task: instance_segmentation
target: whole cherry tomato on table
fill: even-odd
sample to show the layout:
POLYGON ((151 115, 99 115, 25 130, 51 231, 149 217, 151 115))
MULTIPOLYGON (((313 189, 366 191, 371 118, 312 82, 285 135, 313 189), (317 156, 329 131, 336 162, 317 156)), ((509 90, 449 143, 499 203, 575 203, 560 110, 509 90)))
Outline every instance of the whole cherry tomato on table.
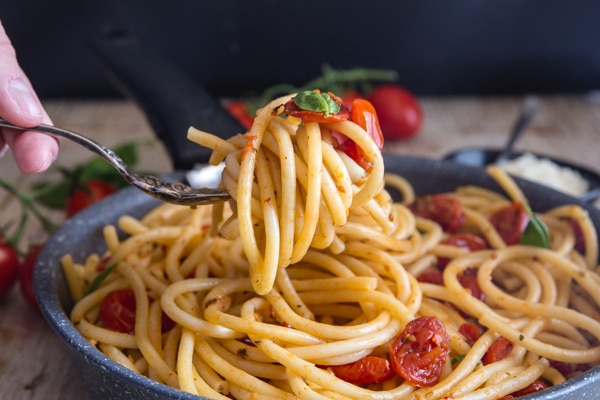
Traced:
POLYGON ((43 248, 43 244, 39 244, 31 248, 23 261, 19 274, 19 280, 21 292, 27 303, 33 307, 36 311, 40 312, 39 306, 35 297, 33 285, 33 276, 35 264, 40 253, 43 248))
POLYGON ((0 298, 1 298, 8 293, 16 281, 19 273, 19 268, 20 264, 17 252, 12 245, 4 240, 4 238, 0 235, 0 298))
POLYGON ((116 192, 115 187, 104 181, 100 180, 92 180, 85 182, 83 187, 75 189, 68 199, 66 207, 66 216, 69 218, 91 205, 108 196, 116 192))
POLYGON ((386 139, 393 140, 406 139, 417 135, 422 124, 423 114, 418 100, 410 91, 396 84, 385 84, 377 87, 366 97, 373 105, 377 111, 381 128, 386 139))

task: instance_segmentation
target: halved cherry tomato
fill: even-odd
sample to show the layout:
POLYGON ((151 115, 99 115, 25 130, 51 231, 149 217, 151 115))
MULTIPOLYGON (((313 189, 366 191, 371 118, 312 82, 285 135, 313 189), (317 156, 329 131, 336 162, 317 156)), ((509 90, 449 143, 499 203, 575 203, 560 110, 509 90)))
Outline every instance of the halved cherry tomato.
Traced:
POLYGON ((230 100, 225 103, 225 107, 230 114, 246 129, 250 129, 254 121, 254 117, 250 115, 244 102, 236 100, 230 100))
POLYGON ((75 189, 68 199, 66 210, 66 214, 67 218, 70 218, 87 207, 116 192, 116 190, 113 186, 106 182, 101 180, 91 180, 84 183, 84 187, 75 189))
POLYGON ((477 324, 470 322, 465 322, 459 326, 458 332, 464 336, 466 340, 472 344, 480 338, 482 334, 482 329, 477 324))
POLYGON ((514 202, 509 205, 497 211, 489 217, 490 221, 504 241, 508 245, 514 245, 519 243, 522 235, 530 220, 530 217, 522 203, 514 202))
POLYGON ((352 90, 344 93, 342 97, 342 102, 346 108, 351 109, 352 107, 352 102, 356 99, 361 97, 360 93, 354 90, 352 90))
POLYGON ((99 313, 99 320, 110 329, 119 332, 133 334, 135 326, 136 303, 134 291, 127 288, 110 292, 101 302, 99 313))
POLYGON ((468 268, 458 276, 458 280, 464 288, 468 288, 472 296, 481 301, 485 301, 485 294, 481 289, 477 280, 477 270, 475 269, 468 268))
POLYGON ((406 89, 395 84, 385 84, 377 87, 369 94, 367 98, 373 105, 377 111, 382 130, 385 137, 390 140, 396 140, 409 138, 415 136, 418 132, 421 126, 423 118, 423 114, 419 103, 416 97, 406 89))
MULTIPOLYGON (((481 237, 471 233, 460 233, 449 236, 440 242, 443 244, 449 245, 465 249, 466 250, 473 251, 482 250, 488 248, 487 242, 481 237)), ((450 259, 442 257, 438 257, 438 268, 444 269, 447 265, 450 259)))
POLYGON ((585 242, 583 234, 581 227, 578 222, 572 219, 569 219, 569 222, 573 230, 575 237, 575 246, 574 246, 577 251, 582 254, 585 254, 586 247, 585 246, 585 242))
POLYGON ((348 109, 344 105, 340 98, 331 93, 326 93, 333 101, 340 105, 339 113, 327 113, 302 109, 294 102, 294 99, 289 100, 284 106, 284 114, 299 118, 306 123, 314 122, 321 123, 328 123, 341 122, 349 119, 350 113, 348 109))
POLYGON ((436 384, 439 380, 441 372, 450 351, 450 337, 444 324, 436 317, 424 316, 409 322, 402 333, 392 343, 390 349, 390 363, 393 370, 411 384, 421 387, 427 387, 436 384))
POLYGON ((414 214, 420 217, 430 219, 440 224, 443 230, 450 233, 455 231, 464 225, 466 221, 466 216, 458 199, 444 194, 435 194, 417 198, 409 207, 414 214))
POLYGON ((500 337, 494 341, 482 359, 483 364, 485 365, 499 361, 507 357, 513 348, 513 344, 507 339, 503 337, 500 337))
POLYGON ((436 285, 443 285, 443 272, 437 269, 431 269, 420 274, 417 278, 419 282, 435 284, 436 285))
POLYGON ((17 251, 14 248, 10 243, 6 242, 2 236, 0 236, 0 298, 7 294, 11 289, 16 281, 19 274, 20 263, 17 251))
POLYGON ((337 377, 345 381, 358 385, 362 384, 381 383, 391 379, 395 374, 393 370, 391 369, 389 361, 383 358, 374 356, 367 356, 352 363, 330 367, 337 377))
MULTIPOLYGON (((384 140, 374 107, 367 100, 360 98, 353 99, 350 115, 350 119, 365 130, 373 140, 380 151, 383 147, 384 140)), ((357 146, 355 142, 338 132, 332 131, 332 136, 336 142, 333 146, 347 155, 366 171, 369 171, 373 163, 364 153, 361 148, 357 146)))
POLYGON ((383 149, 384 139, 376 111, 373 105, 368 101, 362 98, 358 98, 352 101, 351 115, 350 119, 355 123, 363 128, 371 137, 380 151, 383 149))
POLYGON ((501 397, 497 400, 510 400, 530 394, 538 392, 547 389, 549 386, 541 380, 536 380, 526 387, 520 390, 516 391, 509 395, 501 397))
POLYGON ((43 247, 43 244, 39 244, 30 249, 22 263, 19 273, 19 280, 21 292, 27 303, 37 311, 41 313, 40 309, 35 296, 33 285, 33 278, 34 268, 38 257, 43 247))
MULTIPOLYGON (((126 333, 133 334, 135 329, 136 305, 135 293, 130 289, 121 289, 110 292, 102 301, 100 305, 99 316, 100 321, 108 328, 115 331, 126 333)), ((166 332, 174 327, 175 323, 163 312, 161 318, 161 332, 166 332)))

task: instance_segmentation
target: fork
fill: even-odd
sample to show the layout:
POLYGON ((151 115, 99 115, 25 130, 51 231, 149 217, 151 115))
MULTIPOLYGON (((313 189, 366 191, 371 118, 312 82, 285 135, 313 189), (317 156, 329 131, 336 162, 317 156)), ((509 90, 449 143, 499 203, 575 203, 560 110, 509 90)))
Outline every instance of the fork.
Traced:
POLYGON ((162 201, 179 205, 191 206, 215 203, 228 200, 230 196, 225 190, 208 188, 194 188, 182 182, 168 182, 152 175, 142 174, 132 171, 113 151, 101 144, 81 134, 65 129, 49 125, 42 124, 34 127, 26 128, 12 124, 0 118, 0 126, 20 130, 40 131, 55 137, 62 138, 82 146, 98 155, 104 159, 119 172, 126 181, 149 195, 162 201))

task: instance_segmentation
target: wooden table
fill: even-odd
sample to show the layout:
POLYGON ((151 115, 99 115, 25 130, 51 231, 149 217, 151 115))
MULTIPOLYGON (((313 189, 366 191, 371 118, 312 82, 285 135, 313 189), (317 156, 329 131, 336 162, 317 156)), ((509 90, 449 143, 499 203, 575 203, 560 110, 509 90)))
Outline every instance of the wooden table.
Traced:
MULTIPOLYGON (((88 398, 65 346, 40 315, 25 304, 16 286, 9 295, 0 301, 0 393, 2 398, 17 400, 22 399, 84 399, 88 398)), ((438 157, 463 146, 502 146, 522 103, 522 98, 437 98, 421 100, 426 120, 419 136, 409 141, 386 144, 386 151, 401 154, 438 157)), ((596 171, 600 172, 600 101, 591 97, 571 97, 558 96, 543 98, 543 105, 527 133, 516 147, 521 150, 530 150, 572 161, 596 171)), ((168 157, 162 145, 154 140, 151 130, 143 114, 134 103, 123 101, 57 101, 46 101, 46 107, 55 124, 86 134, 111 147, 131 139, 143 139, 139 169, 162 173, 170 171, 171 167, 168 157)), ((10 154, 0 160, 1 178, 9 181, 21 188, 28 188, 33 181, 52 179, 54 175, 50 172, 40 175, 25 176, 19 173, 10 154)), ((57 165, 70 166, 90 158, 90 153, 68 143, 64 143, 57 165)), ((0 196, 0 227, 14 221, 20 209, 14 198, 1 191, 0 196)), ((29 229, 23 246, 44 240, 43 234, 33 224, 29 229)), ((62 214, 49 215, 58 222, 62 220, 62 214)))

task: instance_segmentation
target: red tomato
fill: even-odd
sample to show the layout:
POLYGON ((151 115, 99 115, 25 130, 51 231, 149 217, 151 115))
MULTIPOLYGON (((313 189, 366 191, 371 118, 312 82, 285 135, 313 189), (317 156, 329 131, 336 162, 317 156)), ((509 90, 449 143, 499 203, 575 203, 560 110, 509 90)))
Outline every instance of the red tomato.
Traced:
POLYGON ((509 395, 501 397, 497 400, 511 400, 517 397, 521 397, 530 394, 538 392, 550 387, 541 380, 537 380, 532 383, 526 387, 520 390, 516 391, 509 395))
MULTIPOLYGON (((470 233, 460 233, 449 236, 440 243, 444 244, 462 248, 466 250, 473 251, 482 250, 488 248, 487 242, 482 238, 474 234, 470 233)), ((448 263, 449 259, 441 257, 438 260, 438 267, 444 269, 448 263)))
POLYGON ((372 104, 368 101, 361 98, 357 98, 352 102, 351 115, 351 120, 364 129, 371 137, 381 152, 384 142, 384 138, 380 126, 377 114, 372 104))
POLYGON ((430 219, 438 223, 447 232, 452 233, 464 225, 466 221, 466 216, 463 211, 459 200, 451 196, 440 194, 435 194, 417 198, 409 207, 413 213, 420 217, 430 219))
POLYGON ((518 202, 515 202, 497 211, 490 216, 490 221, 504 241, 508 245, 514 245, 519 243, 522 235, 529 222, 530 217, 522 204, 518 202))
POLYGON ((99 313, 99 320, 108 328, 115 331, 132 334, 134 333, 135 323, 136 302, 133 290, 129 289, 123 289, 110 292, 101 302, 99 313))
POLYGON ((482 330, 477 324, 469 322, 464 322, 466 323, 461 324, 458 330, 465 338, 468 342, 473 343, 479 339, 482 334, 482 330))
POLYGON ((84 188, 78 188, 73 191, 68 200, 66 207, 66 215, 68 219, 87 207, 116 192, 116 189, 111 185, 106 182, 99 180, 91 180, 84 183, 84 188))
MULTIPOLYGON (((135 329, 136 301, 134 292, 130 289, 120 289, 109 293, 102 301, 100 306, 99 317, 100 321, 110 329, 120 332, 133 334, 135 329)), ((163 312, 161 316, 161 330, 163 333, 169 331, 177 324, 172 320, 163 312)))
POLYGON ((250 129, 254 121, 254 117, 250 115, 245 104, 241 101, 232 100, 225 103, 225 107, 230 114, 246 129, 250 129))
POLYGON ((503 337, 499 337, 490 347, 482 359, 483 364, 485 365, 499 361, 507 357, 510 352, 511 352, 513 345, 509 340, 503 337))
POLYGON ((358 91, 350 90, 352 91, 345 92, 342 97, 342 102, 345 107, 349 109, 353 108, 352 107, 352 102, 356 99, 361 97, 360 93, 356 92, 358 91))
POLYGON ((305 123, 315 122, 320 123, 331 123, 344 121, 348 119, 350 115, 349 109, 345 107, 341 99, 331 93, 327 93, 332 100, 340 105, 340 111, 336 114, 330 113, 326 115, 324 112, 305 110, 300 108, 294 101, 294 99, 290 99, 284 106, 284 114, 300 118, 305 123))
POLYGON ((409 322, 402 333, 392 343, 390 349, 390 363, 393 370, 407 381, 415 386, 424 387, 432 386, 438 382, 443 367, 450 350, 450 337, 444 324, 436 317, 424 316, 409 322))
POLYGON ((373 105, 377 111, 381 127, 386 139, 392 140, 405 139, 415 136, 418 132, 422 124, 423 114, 419 103, 416 97, 410 92, 404 88, 394 84, 385 84, 379 86, 372 91, 367 98, 373 105))
POLYGON ((39 244, 32 248, 28 253, 23 261, 19 274, 19 279, 21 292, 25 299, 33 308, 39 312, 41 312, 35 296, 33 285, 33 274, 35 265, 38 257, 43 247, 43 244, 39 244))
POLYGON ((395 375, 393 370, 390 367, 389 361, 383 358, 372 356, 367 356, 355 362, 343 365, 333 366, 331 368, 335 375, 342 380, 358 385, 362 384, 381 383, 390 379, 395 375))
POLYGON ((570 224, 574 232, 575 238, 575 248, 579 253, 584 254, 585 254, 585 241, 583 235, 583 233, 581 227, 578 222, 572 219, 569 219, 570 224))
POLYGON ((19 274, 19 270, 20 264, 17 252, 11 244, 4 241, 4 237, 0 236, 0 299, 7 294, 13 286, 16 281, 19 274))
POLYGON ((430 270, 422 273, 416 278, 419 282, 435 284, 436 285, 443 285, 443 272, 439 270, 435 269, 436 270, 430 270))
POLYGON ((485 301, 485 295, 482 291, 477 280, 477 270, 468 268, 463 273, 458 276, 458 280, 464 288, 468 288, 472 296, 481 301, 485 301))

